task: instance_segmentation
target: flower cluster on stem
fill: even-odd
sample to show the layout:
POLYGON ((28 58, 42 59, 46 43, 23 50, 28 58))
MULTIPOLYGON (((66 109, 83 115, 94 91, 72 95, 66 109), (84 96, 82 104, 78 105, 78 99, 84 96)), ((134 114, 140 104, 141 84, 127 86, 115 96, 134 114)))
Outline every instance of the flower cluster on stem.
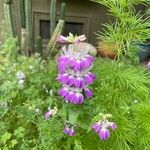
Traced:
POLYGON ((108 121, 107 117, 109 117, 109 115, 103 115, 101 120, 100 120, 92 125, 92 129, 98 134, 101 140, 106 140, 110 137, 110 133, 109 128, 110 128, 114 131, 117 127, 117 125, 113 122, 108 121))
POLYGON ((84 50, 79 50, 76 48, 76 44, 86 39, 84 35, 83 35, 76 37, 73 38, 72 34, 71 33, 70 37, 64 37, 60 35, 59 38, 59 42, 65 41, 65 43, 74 43, 63 47, 61 56, 58 58, 57 63, 58 61, 58 66, 59 74, 57 80, 62 84, 62 88, 59 91, 59 95, 64 98, 65 101, 68 102, 75 104, 80 104, 84 103, 85 99, 86 98, 90 98, 94 95, 93 94, 92 90, 88 88, 89 85, 93 83, 96 78, 96 75, 90 72, 90 71, 93 66, 94 61, 95 59, 93 56, 89 55, 88 56, 88 51, 83 49, 84 50))

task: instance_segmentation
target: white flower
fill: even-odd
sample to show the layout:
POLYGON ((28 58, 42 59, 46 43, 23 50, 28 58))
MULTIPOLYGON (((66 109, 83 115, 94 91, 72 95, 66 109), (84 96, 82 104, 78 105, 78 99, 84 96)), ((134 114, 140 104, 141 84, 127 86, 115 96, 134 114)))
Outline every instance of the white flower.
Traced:
POLYGON ((50 96, 53 96, 53 91, 52 88, 49 92, 50 96))
POLYGON ((137 103, 138 103, 138 100, 135 100, 132 102, 137 103))
POLYGON ((40 109, 38 108, 37 109, 36 107, 35 112, 37 115, 40 111, 40 109))
POLYGON ((33 66, 31 64, 29 67, 30 70, 33 70, 33 66))
POLYGON ((24 80, 19 80, 18 82, 19 88, 22 88, 20 89, 24 88, 24 80))
POLYGON ((25 79, 25 74, 23 72, 19 71, 19 73, 18 71, 16 75, 18 80, 22 80, 25 79))
POLYGON ((43 85, 43 89, 46 89, 46 85, 44 83, 43 85))

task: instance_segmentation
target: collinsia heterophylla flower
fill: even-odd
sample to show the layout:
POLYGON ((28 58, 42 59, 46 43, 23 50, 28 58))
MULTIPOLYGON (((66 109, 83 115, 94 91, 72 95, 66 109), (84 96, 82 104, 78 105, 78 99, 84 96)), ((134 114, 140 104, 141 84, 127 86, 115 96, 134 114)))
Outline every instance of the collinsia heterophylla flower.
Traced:
POLYGON ((150 62, 147 63, 147 68, 150 69, 150 62))
POLYGON ((53 116, 57 113, 58 110, 55 106, 54 109, 48 108, 48 111, 46 112, 44 116, 46 120, 53 116))
POLYGON ((76 133, 73 126, 71 128, 67 123, 64 129, 64 133, 67 135, 71 136, 75 136, 76 133))
POLYGON ((93 92, 89 89, 88 90, 88 85, 93 83, 96 78, 96 75, 90 72, 89 72, 93 65, 95 59, 93 56, 89 55, 88 56, 88 51, 83 49, 82 52, 80 49, 80 51, 76 48, 76 44, 85 40, 86 39, 84 35, 73 37, 72 33, 71 35, 70 33, 69 37, 64 37, 60 35, 58 38, 58 41, 64 43, 74 43, 67 46, 68 47, 64 46, 62 49, 62 54, 58 59, 58 66, 59 74, 57 79, 63 86, 59 91, 59 95, 64 98, 65 101, 68 102, 75 104, 81 104, 83 103, 85 98, 90 98, 93 96, 93 92))
POLYGON ((117 127, 117 125, 113 122, 109 122, 106 117, 105 114, 101 120, 97 122, 92 125, 92 129, 98 134, 101 140, 107 140, 110 136, 110 131, 108 129, 110 128, 114 131, 117 127))
POLYGON ((77 44, 86 40, 86 39, 85 35, 77 36, 72 35, 74 34, 69 33, 69 36, 65 37, 61 35, 60 34, 57 38, 57 42, 62 43, 60 44, 73 43, 77 43, 77 44))

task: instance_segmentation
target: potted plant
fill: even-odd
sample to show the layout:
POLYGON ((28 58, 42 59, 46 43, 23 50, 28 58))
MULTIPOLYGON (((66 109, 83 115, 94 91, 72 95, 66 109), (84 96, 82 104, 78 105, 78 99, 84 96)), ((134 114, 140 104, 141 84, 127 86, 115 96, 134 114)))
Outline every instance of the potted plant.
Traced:
POLYGON ((104 41, 105 42, 98 42, 98 51, 97 52, 98 56, 101 56, 103 58, 108 57, 106 58, 114 59, 115 59, 115 58, 117 54, 118 45, 117 44, 112 42, 108 42, 104 41))
POLYGON ((122 52, 124 45, 123 40, 120 38, 123 38, 119 35, 124 33, 120 33, 122 32, 122 30, 119 25, 119 23, 115 22, 116 23, 105 24, 105 28, 102 32, 98 32, 97 34, 98 44, 98 51, 97 49, 98 56, 101 56, 103 58, 108 57, 106 58, 114 59, 119 56, 122 52))
POLYGON ((117 57, 122 57, 120 56, 125 55, 128 57, 137 57, 137 54, 139 50, 139 45, 144 43, 150 36, 149 28, 150 26, 150 18, 146 17, 139 12, 135 11, 135 7, 134 6, 138 4, 145 4, 149 2, 147 0, 131 1, 133 2, 129 1, 122 0, 124 1, 112 0, 92 0, 101 4, 107 8, 111 17, 113 16, 113 22, 105 24, 102 32, 98 32, 97 34, 98 38, 98 49, 99 53, 103 53, 104 49, 103 47, 108 48, 110 52, 115 52, 117 57))

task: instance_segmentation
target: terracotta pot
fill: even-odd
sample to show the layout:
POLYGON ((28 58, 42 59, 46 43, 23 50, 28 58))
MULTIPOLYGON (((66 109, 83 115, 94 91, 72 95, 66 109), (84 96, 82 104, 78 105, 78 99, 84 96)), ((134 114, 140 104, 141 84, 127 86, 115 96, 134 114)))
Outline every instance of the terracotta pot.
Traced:
POLYGON ((112 51, 102 50, 100 50, 97 52, 98 56, 99 56, 103 58, 115 59, 116 57, 116 53, 112 51))

